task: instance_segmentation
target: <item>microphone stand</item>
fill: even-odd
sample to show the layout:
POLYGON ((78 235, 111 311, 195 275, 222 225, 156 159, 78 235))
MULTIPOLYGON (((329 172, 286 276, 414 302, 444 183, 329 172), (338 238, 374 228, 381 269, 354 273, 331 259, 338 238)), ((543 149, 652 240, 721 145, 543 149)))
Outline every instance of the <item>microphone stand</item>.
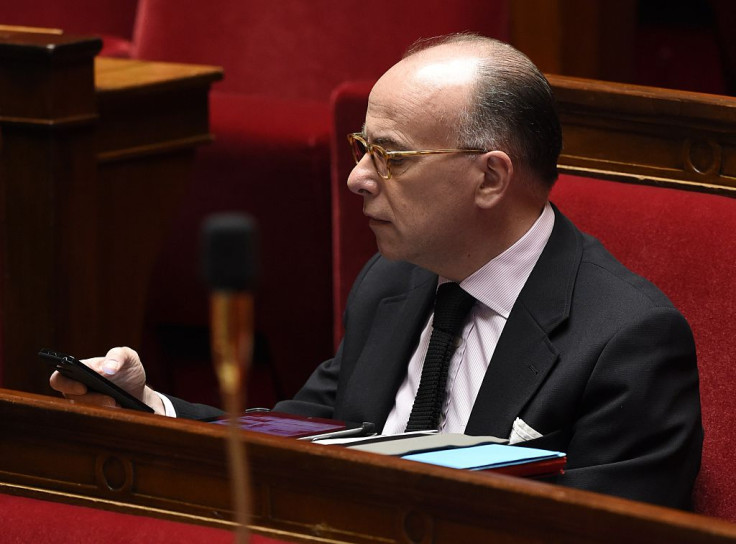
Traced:
POLYGON ((210 288, 211 338, 213 360, 219 383, 223 404, 228 416, 228 455, 232 495, 232 504, 236 525, 236 543, 246 544, 249 538, 248 527, 250 516, 250 484, 245 451, 239 419, 245 407, 244 381, 253 355, 254 333, 254 300, 251 292, 256 282, 257 268, 257 235, 255 222, 248 216, 233 214, 212 215, 206 222, 203 229, 204 273, 210 288))
POLYGON ((217 291, 211 294, 212 345, 214 366, 218 379, 223 403, 229 419, 228 454, 233 503, 236 525, 236 543, 245 544, 249 541, 248 526, 250 515, 250 484, 245 450, 238 418, 243 412, 245 404, 243 382, 252 357, 253 343, 253 300, 251 296, 243 295, 233 295, 227 292, 217 291))

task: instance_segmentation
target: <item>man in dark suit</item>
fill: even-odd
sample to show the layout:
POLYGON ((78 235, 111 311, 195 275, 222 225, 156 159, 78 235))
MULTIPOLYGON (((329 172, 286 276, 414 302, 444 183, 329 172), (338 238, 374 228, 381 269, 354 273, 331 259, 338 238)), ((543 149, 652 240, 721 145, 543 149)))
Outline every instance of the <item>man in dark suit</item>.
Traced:
MULTIPOLYGON (((372 421, 385 433, 403 432, 411 418, 433 332, 434 299, 439 285, 453 284, 474 298, 446 366, 441 405, 435 424, 440 431, 497 436, 521 444, 565 451, 568 457, 567 471, 556 479, 561 484, 677 507, 688 507, 692 487, 699 468, 702 439, 695 347, 687 322, 656 287, 622 267, 597 241, 581 233, 547 201, 561 146, 561 132, 548 82, 527 58, 506 44, 475 36, 461 35, 422 44, 386 73, 373 88, 363 131, 350 136, 357 162, 347 186, 361 197, 380 252, 364 268, 353 287, 344 318, 346 334, 336 356, 319 367, 294 399, 277 404, 276 410, 356 421, 372 421)), ((155 393, 145 386, 143 368, 132 350, 118 348, 89 364, 104 371, 159 411, 194 417, 208 415, 208 409, 155 393)), ((69 396, 85 392, 56 375, 51 384, 69 396)))

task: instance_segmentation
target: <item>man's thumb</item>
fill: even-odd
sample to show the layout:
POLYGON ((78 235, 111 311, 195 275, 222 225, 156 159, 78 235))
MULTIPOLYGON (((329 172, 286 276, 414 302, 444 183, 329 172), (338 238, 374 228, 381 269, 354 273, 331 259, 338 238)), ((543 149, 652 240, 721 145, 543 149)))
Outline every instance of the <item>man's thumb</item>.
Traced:
POLYGON ((114 359, 106 359, 102 364, 101 368, 103 373, 109 376, 115 375, 119 371, 122 366, 120 362, 114 359))

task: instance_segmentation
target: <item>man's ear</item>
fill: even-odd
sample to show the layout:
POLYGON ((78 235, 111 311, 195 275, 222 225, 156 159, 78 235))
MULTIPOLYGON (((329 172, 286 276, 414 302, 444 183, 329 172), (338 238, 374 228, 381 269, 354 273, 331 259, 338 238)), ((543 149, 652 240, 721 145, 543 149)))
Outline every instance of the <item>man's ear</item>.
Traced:
POLYGON ((504 151, 494 150, 481 156, 483 172, 482 177, 476 191, 476 201, 477 205, 483 208, 488 208, 493 206, 505 195, 509 188, 514 172, 513 164, 509 156, 504 151))

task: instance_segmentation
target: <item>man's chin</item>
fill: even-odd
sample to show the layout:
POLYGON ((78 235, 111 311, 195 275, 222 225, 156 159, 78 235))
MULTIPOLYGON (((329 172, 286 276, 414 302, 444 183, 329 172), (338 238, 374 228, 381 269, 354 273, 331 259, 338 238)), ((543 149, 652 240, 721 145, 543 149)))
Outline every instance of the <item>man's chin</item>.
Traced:
POLYGON ((401 239, 397 236, 395 231, 383 230, 379 228, 373 230, 375 236, 378 252, 385 258, 392 261, 408 261, 410 253, 406 251, 406 248, 401 239))
POLYGON ((387 244, 382 244, 377 238, 377 243, 378 251, 382 257, 388 260, 395 261, 405 261, 406 257, 404 253, 397 250, 398 249, 387 244))

